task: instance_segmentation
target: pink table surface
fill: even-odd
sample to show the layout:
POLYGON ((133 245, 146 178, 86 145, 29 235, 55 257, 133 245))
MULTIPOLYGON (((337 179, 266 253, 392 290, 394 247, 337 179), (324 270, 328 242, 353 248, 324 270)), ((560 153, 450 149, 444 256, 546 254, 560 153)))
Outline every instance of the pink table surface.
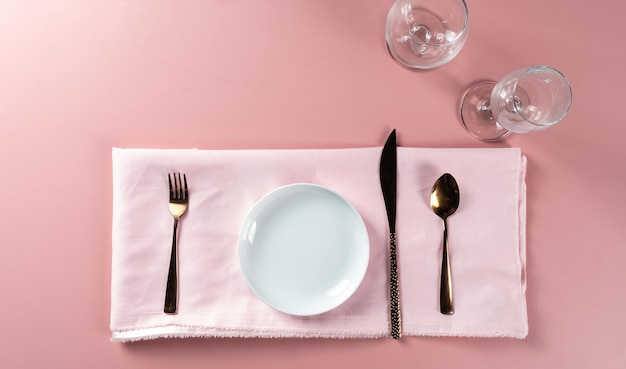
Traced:
POLYGON ((530 0, 526 1, 468 0, 472 30, 465 48, 453 62, 433 71, 411 72, 399 66, 386 54, 383 25, 392 0, 376 1, 297 0, 185 1, 8 0, 0 2, 0 189, 3 194, 0 241, 3 253, 0 263, 0 367, 5 368, 269 368, 369 367, 486 368, 626 368, 624 321, 626 266, 625 210, 626 158, 623 91, 626 82, 623 28, 626 2, 612 1, 530 0), (111 259, 111 147, 132 147, 229 149, 236 148, 328 148, 380 146, 392 127, 398 128, 399 145, 417 147, 521 147, 528 158, 528 290, 529 334, 526 340, 458 338, 406 338, 402 340, 230 339, 159 340, 130 344, 111 344, 109 326, 111 259), (568 76, 574 89, 574 105, 566 120, 541 133, 513 136, 498 144, 481 143, 463 132, 455 111, 463 90, 480 79, 497 79, 513 69, 539 64, 554 66, 568 76))

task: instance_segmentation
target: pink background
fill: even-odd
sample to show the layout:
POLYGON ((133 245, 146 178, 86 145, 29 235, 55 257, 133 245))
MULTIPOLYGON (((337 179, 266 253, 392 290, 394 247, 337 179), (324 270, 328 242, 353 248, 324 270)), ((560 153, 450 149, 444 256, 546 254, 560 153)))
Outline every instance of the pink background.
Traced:
POLYGON ((623 44, 624 1, 529 0, 525 1, 469 0, 472 34, 458 58, 437 70, 414 72, 401 68, 387 55, 384 39, 384 21, 392 1, 279 0, 201 1, 7 0, 0 2, 0 162, 2 202, 0 243, 3 253, 0 263, 0 368, 205 368, 209 367, 310 368, 352 365, 356 367, 501 368, 625 368, 626 362, 624 325, 626 265, 624 222, 626 171, 623 118, 626 54, 623 44), (380 146, 392 127, 398 128, 399 145, 417 147, 521 147, 528 158, 528 304, 530 332, 527 339, 407 338, 402 340, 226 339, 161 340, 129 344, 110 344, 109 322, 111 255, 111 147, 200 148, 328 148, 380 146), (569 115, 556 126, 536 134, 512 136, 499 144, 483 144, 463 132, 455 110, 463 90, 479 79, 497 79, 517 68, 541 64, 557 67, 572 81, 575 102, 569 115))

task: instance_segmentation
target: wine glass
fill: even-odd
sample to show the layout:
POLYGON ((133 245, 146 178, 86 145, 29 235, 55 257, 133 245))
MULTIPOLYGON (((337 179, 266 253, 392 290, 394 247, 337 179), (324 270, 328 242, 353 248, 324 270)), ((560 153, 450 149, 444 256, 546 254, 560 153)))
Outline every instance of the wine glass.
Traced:
POLYGON ((547 128, 563 119, 570 109, 572 101, 572 92, 570 84, 564 75, 556 69, 546 66, 536 66, 513 71, 497 82, 482 82, 473 86, 466 92, 461 100, 460 109, 460 115, 462 123, 468 132, 474 137, 484 141, 498 141, 508 136, 511 132, 520 133, 527 133, 542 130, 547 128))
POLYGON ((386 26, 386 40, 389 53, 400 65, 410 69, 429 69, 441 66, 454 58, 460 51, 467 39, 469 22, 467 5, 464 0, 397 0, 391 7, 387 17, 386 26))

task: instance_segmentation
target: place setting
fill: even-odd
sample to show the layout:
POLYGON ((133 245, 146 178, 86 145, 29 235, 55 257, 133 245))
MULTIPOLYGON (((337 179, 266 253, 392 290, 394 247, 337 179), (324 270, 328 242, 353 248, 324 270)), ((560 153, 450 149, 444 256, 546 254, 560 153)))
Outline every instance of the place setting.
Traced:
MULTIPOLYGON (((520 148, 421 148, 400 146, 402 132, 389 127, 381 131, 381 145, 373 147, 275 150, 135 149, 116 148, 112 149, 113 193, 111 317, 112 342, 129 342, 149 339, 198 337, 295 338, 394 338, 411 336, 506 337, 524 339, 528 333, 526 302, 526 159, 520 148)), ((487 142, 503 140, 511 133, 528 133, 546 129, 563 119, 571 106, 571 87, 562 73, 549 66, 534 66, 513 71, 496 82, 485 82, 459 93, 459 124, 474 138, 487 142)), ((452 60, 461 50, 469 34, 469 12, 464 0, 418 1, 397 0, 388 12, 386 27, 387 50, 394 61, 410 71, 437 68, 452 60)))
POLYGON ((393 130, 385 148, 289 150, 113 149, 113 251, 111 320, 112 340, 121 342, 168 337, 289 337, 368 338, 415 336, 505 336, 523 338, 527 331, 525 296, 525 159, 519 148, 435 149, 397 147, 393 130), (440 304, 446 286, 454 287, 446 297, 454 310, 440 304), (450 183, 453 172, 458 189, 450 183), (449 227, 442 231, 443 218, 449 227))

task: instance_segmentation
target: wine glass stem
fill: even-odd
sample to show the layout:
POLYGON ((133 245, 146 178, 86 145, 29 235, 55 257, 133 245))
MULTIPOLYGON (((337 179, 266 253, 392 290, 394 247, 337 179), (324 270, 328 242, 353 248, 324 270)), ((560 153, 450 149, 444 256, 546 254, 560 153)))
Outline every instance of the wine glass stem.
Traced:
POLYGON ((494 116, 491 110, 490 105, 490 100, 486 100, 479 106, 479 110, 482 115, 484 119, 489 121, 494 120, 494 116))

